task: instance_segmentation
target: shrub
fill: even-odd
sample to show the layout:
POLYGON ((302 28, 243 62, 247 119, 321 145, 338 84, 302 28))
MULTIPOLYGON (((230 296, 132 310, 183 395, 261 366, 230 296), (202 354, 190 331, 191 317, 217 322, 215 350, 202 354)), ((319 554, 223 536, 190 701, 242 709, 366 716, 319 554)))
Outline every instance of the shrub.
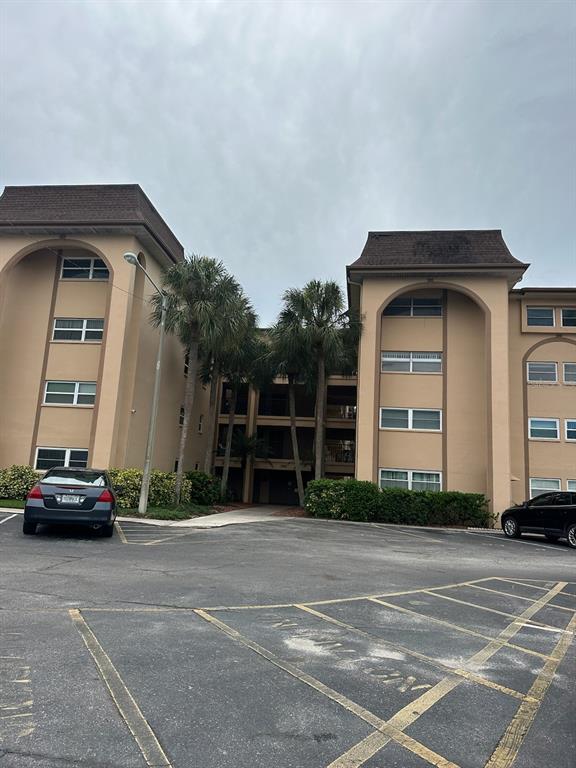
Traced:
MULTIPOLYGON (((118 507, 124 509, 138 507, 143 472, 138 469, 110 469, 109 474, 114 485, 121 486, 122 490, 117 496, 118 507)), ((148 502, 148 506, 155 506, 159 507, 173 505, 173 500, 176 477, 175 473, 170 473, 153 470, 151 474, 148 502)), ((187 500, 190 493, 190 482, 184 478, 182 485, 182 499, 187 500)))
POLYGON ((374 483, 354 480, 326 480, 309 481, 306 492, 305 506, 310 515, 317 517, 414 525, 448 525, 487 527, 493 522, 487 508, 485 495, 452 491, 445 492, 413 491, 389 488, 381 490, 374 483))
MULTIPOLYGON (((190 485, 190 493, 189 498, 191 503, 202 505, 211 505, 220 500, 220 483, 219 479, 209 474, 199 471, 190 471, 185 474, 186 479, 190 485)), ((183 491, 182 498, 185 498, 183 491)))
POLYGON ((40 475, 31 467, 27 465, 12 465, 11 467, 0 470, 0 498, 21 499, 25 499, 31 488, 38 482, 40 475))

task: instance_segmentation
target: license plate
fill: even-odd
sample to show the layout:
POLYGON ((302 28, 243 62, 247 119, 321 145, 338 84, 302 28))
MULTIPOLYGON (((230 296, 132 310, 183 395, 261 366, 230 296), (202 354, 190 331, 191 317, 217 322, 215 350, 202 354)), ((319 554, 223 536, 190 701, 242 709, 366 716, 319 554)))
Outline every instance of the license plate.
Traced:
POLYGON ((56 499, 59 504, 80 504, 82 500, 82 497, 78 495, 62 494, 64 495, 56 495, 56 499))

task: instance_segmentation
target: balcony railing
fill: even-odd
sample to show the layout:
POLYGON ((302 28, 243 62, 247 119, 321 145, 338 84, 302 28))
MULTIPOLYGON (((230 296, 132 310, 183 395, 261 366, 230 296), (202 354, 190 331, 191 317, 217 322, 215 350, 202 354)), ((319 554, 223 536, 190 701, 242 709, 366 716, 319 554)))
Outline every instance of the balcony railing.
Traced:
POLYGON ((325 448, 325 460, 329 463, 338 463, 353 464, 355 461, 355 444, 353 441, 346 440, 342 441, 327 441, 325 448))
POLYGON ((356 405, 338 405, 328 404, 326 410, 327 419, 343 419, 356 420, 356 405))

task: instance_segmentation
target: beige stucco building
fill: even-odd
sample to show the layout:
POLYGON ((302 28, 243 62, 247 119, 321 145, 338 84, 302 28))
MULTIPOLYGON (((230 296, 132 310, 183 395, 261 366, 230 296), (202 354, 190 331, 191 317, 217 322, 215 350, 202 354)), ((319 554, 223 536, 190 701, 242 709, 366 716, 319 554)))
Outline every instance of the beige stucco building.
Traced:
MULTIPOLYGON (((497 511, 540 490, 576 488, 576 288, 515 288, 527 267, 511 255, 499 231, 441 232, 370 233, 362 254, 348 269, 349 301, 364 317, 357 376, 331 376, 328 381, 325 467, 327 476, 368 479, 386 486, 484 492, 497 511)), ((147 301, 152 290, 141 273, 122 259, 126 250, 136 252, 155 281, 160 282, 162 270, 183 257, 183 248, 138 185, 6 188, 0 200, 0 466, 28 462, 39 469, 62 462, 77 466, 130 467, 143 465, 158 336, 150 322, 147 301)), ((239 398, 235 430, 257 436, 264 449, 259 454, 233 458, 230 480, 236 496, 247 501, 295 503, 297 498, 290 440, 286 383, 279 379, 261 392, 246 389, 239 398)), ((184 354, 177 339, 168 337, 165 349, 154 467, 173 471, 177 455, 185 376, 184 354)), ((208 428, 208 390, 198 386, 185 469, 204 468, 208 448, 212 448, 216 470, 220 472, 228 406, 226 382, 218 383, 218 423, 213 435, 208 428)), ((311 477, 314 422, 313 397, 300 388, 297 397, 297 427, 306 480, 311 477)))

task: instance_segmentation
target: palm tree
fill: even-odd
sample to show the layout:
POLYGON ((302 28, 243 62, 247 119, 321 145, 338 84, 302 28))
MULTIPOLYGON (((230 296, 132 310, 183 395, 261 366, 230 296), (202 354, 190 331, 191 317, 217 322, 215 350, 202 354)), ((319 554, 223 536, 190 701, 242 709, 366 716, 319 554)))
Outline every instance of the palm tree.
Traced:
POLYGON ((345 310, 344 292, 336 282, 312 280, 301 289, 288 289, 283 296, 284 307, 281 313, 282 328, 285 335, 290 337, 295 349, 302 347, 310 352, 315 364, 316 401, 315 412, 315 441, 314 445, 315 465, 315 478, 319 479, 323 475, 325 430, 325 408, 327 391, 326 378, 328 370, 336 370, 350 360, 350 346, 356 344, 361 330, 360 319, 345 310))
POLYGON ((226 493, 230 464, 238 391, 242 385, 248 384, 259 388, 270 378, 266 343, 256 327, 256 316, 248 309, 246 316, 246 322, 239 332, 233 339, 233 343, 229 344, 219 352, 218 366, 230 390, 229 413, 221 485, 222 496, 226 493))
MULTIPOLYGON (((173 265, 164 273, 163 280, 164 291, 167 297, 166 331, 178 336, 188 357, 188 372, 185 389, 183 423, 181 428, 175 491, 175 502, 179 504, 184 467, 184 458, 198 372, 199 345, 211 347, 234 334, 239 322, 238 307, 243 297, 239 284, 227 271, 221 261, 194 254, 183 261, 173 265)), ((152 297, 152 321, 156 326, 160 324, 161 306, 161 297, 156 295, 152 297)))
POLYGON ((310 381, 310 370, 312 361, 307 347, 302 329, 292 322, 292 314, 288 308, 284 308, 279 315, 277 323, 269 332, 270 348, 270 355, 277 373, 288 379, 288 398, 292 449, 299 502, 300 506, 304 506, 304 488, 302 476, 302 469, 296 423, 295 389, 298 381, 310 381))

